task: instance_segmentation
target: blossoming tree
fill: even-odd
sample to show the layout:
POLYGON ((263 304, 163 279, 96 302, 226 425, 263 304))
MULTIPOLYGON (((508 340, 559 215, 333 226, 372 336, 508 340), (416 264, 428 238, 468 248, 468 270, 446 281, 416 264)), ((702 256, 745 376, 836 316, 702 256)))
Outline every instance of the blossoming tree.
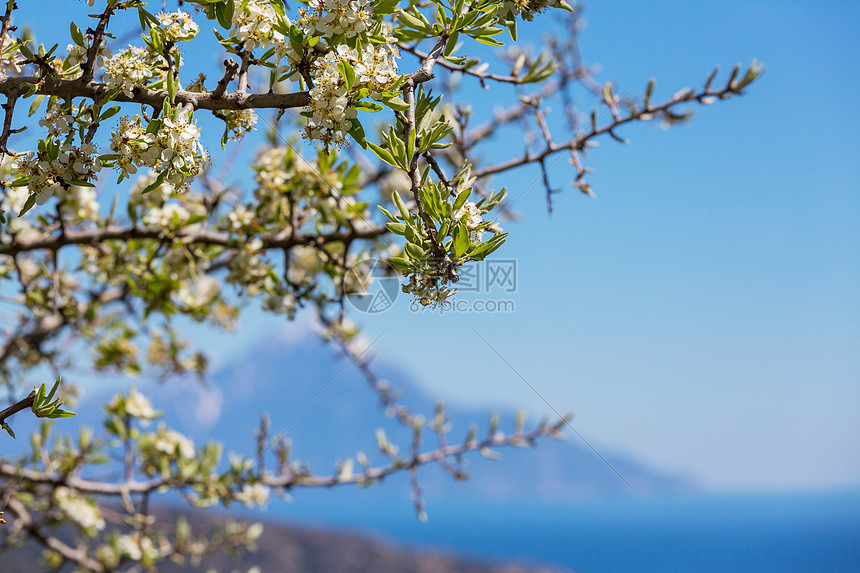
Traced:
POLYGON ((720 80, 715 70, 698 89, 683 89, 665 101, 653 102, 654 81, 637 98, 596 80, 577 50, 578 8, 560 0, 313 0, 298 9, 281 0, 188 0, 177 2, 86 0, 96 13, 65 1, 61 6, 70 21, 68 37, 42 43, 16 19, 16 0, 7 0, 0 21, 0 92, 5 98, 1 142, 0 303, 7 307, 0 348, 0 378, 13 401, 0 415, 0 425, 14 437, 9 418, 25 410, 45 419, 26 457, 0 459, 0 504, 10 521, 0 531, 4 549, 33 538, 44 546, 46 565, 57 568, 71 562, 77 571, 124 571, 223 550, 251 548, 261 528, 234 523, 213 535, 191 530, 184 521, 164 529, 149 516, 150 499, 165 491, 178 491, 194 506, 265 503, 272 493, 350 483, 369 485, 391 473, 408 472, 415 487, 417 512, 424 515, 416 478, 420 465, 437 464, 459 479, 465 477, 461 455, 558 435, 566 421, 549 421, 527 430, 519 420, 507 433, 493 422, 484 439, 471 432, 463 441, 450 440, 443 408, 424 418, 401 403, 371 368, 357 327, 346 314, 345 297, 364 288, 369 260, 385 259, 402 275, 403 289, 423 305, 443 305, 455 294, 460 266, 489 256, 506 242, 500 223, 509 209, 505 192, 491 187, 514 168, 539 168, 551 209, 550 161, 565 155, 573 167, 573 188, 592 195, 583 158, 600 137, 622 140, 619 131, 628 124, 656 120, 670 125, 688 119, 692 106, 724 100, 741 93, 762 71, 755 63, 720 80), (50 419, 73 415, 61 406, 74 398, 74 385, 32 388, 34 373, 60 375, 90 363, 98 371, 166 377, 205 372, 207 359, 180 336, 180 316, 221 329, 233 326, 242 308, 255 304, 291 320, 301 308, 318 316, 327 338, 351 357, 389 412, 415 436, 403 449, 379 433, 377 459, 362 455, 321 475, 290 459, 286 443, 269 439, 266 422, 260 427, 257 459, 234 456, 224 463, 218 443, 196 444, 166 425, 150 425, 160 416, 145 396, 131 389, 105 404, 104 438, 84 427, 73 441, 50 419), (268 130, 251 166, 252 188, 227 185, 211 159, 201 117, 221 123, 220 145, 228 150, 265 121, 268 130), (518 33, 543 11, 557 13, 556 32, 538 49, 516 43, 518 33), (492 89, 501 110, 480 119, 469 104, 471 84, 492 89), (185 71, 187 61, 219 49, 223 70, 215 79, 185 71), (522 155, 500 162, 487 145, 513 133, 526 145, 522 155), (58 525, 73 523, 80 539, 70 544, 54 534, 58 525), (121 466, 120 479, 98 479, 104 464, 121 466), (573 96, 593 98, 594 110, 582 115, 573 96), (546 113, 554 101, 564 115, 552 121, 546 113), (106 507, 116 502, 124 515, 106 517, 106 507), (425 450, 425 432, 438 442, 425 450))

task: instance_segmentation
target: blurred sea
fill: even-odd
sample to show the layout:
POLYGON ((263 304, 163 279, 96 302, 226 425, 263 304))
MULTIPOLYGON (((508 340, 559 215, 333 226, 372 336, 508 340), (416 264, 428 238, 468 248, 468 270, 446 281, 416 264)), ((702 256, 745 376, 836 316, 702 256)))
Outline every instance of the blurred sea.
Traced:
POLYGON ((663 572, 827 572, 860 571, 860 492, 793 495, 749 495, 692 497, 687 499, 625 499, 549 505, 445 505, 437 500, 428 504, 429 521, 423 524, 402 512, 392 512, 390 506, 374 508, 342 507, 341 515, 305 516, 323 526, 373 535, 395 543, 455 553, 485 560, 511 561, 551 565, 582 573, 663 572))

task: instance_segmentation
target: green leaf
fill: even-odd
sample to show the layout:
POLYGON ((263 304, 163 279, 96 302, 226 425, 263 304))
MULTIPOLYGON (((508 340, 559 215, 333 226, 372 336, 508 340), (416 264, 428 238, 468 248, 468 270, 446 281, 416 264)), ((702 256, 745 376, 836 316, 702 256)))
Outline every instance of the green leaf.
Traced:
POLYGON ((79 186, 86 187, 94 188, 97 186, 96 185, 90 182, 78 179, 75 179, 68 181, 68 183, 79 186))
POLYGON ((33 408, 41 406, 44 402, 46 390, 44 382, 35 392, 35 396, 33 402, 33 408))
POLYGON ((167 90, 170 102, 174 103, 177 90, 177 86, 176 79, 174 75, 171 70, 168 70, 166 79, 167 85, 167 90))
POLYGON ((53 418, 57 418, 72 417, 76 416, 76 413, 67 410, 57 409, 48 417, 53 418))
POLYGON ((168 171, 164 170, 157 176, 155 180, 142 191, 141 194, 145 194, 151 192, 162 184, 168 175, 168 171))
POLYGON ((355 73, 354 69, 351 64, 345 60, 340 60, 337 65, 337 68, 341 75, 345 80, 347 89, 351 89, 354 84, 355 80, 355 73))
POLYGON ((62 377, 58 376, 51 390, 46 399, 48 401, 52 400, 55 394, 55 393, 59 386, 61 381, 61 378, 62 377))
POLYGON ((386 216, 393 223, 397 223, 397 219, 386 209, 380 205, 378 205, 379 210, 383 212, 386 216))
POLYGON ((36 199, 36 195, 31 193, 25 202, 18 216, 19 217, 23 216, 26 213, 35 205, 36 199))
POLYGON ((26 177, 21 177, 12 181, 12 182, 8 184, 11 187, 19 187, 28 185, 30 179, 29 176, 24 176, 26 177))
POLYGON ((396 111, 405 111, 409 109, 409 105, 402 99, 398 97, 385 98, 384 102, 388 107, 396 111))
POLYGON ((225 1, 215 6, 216 16, 219 23, 222 27, 228 30, 232 28, 232 20, 235 8, 234 1, 232 0, 225 0, 225 1))
POLYGON ((385 224, 386 228, 393 233, 402 236, 406 234, 406 230, 407 226, 402 223, 391 222, 385 224))
POLYGON ((44 95, 39 95, 34 98, 34 100, 29 109, 28 116, 29 117, 31 116, 37 111, 45 97, 44 95))
POLYGON ((363 149, 367 149, 367 143, 364 129, 362 125, 359 120, 355 118, 351 118, 350 121, 352 126, 348 133, 363 149))
POLYGON ((415 244, 410 242, 405 244, 404 248, 407 255, 414 259, 422 261, 426 259, 427 256, 425 251, 419 246, 415 244))
POLYGON ((447 59, 451 56, 457 45, 459 38, 459 31, 454 31, 449 38, 444 51, 443 56, 447 59))
POLYGON ((402 10, 398 11, 398 21, 403 24, 411 28, 427 33, 432 32, 431 28, 420 19, 402 10))
POLYGON ((78 27, 74 22, 70 22, 70 30, 71 36, 75 44, 82 47, 86 47, 86 43, 82 33, 78 27))
POLYGON ((373 112, 377 112, 382 110, 384 106, 374 102, 364 100, 360 101, 356 101, 351 104, 355 109, 364 111, 373 112))
POLYGON ((406 166, 411 164, 415 153, 416 129, 410 130, 408 141, 406 148, 405 162, 406 166))
POLYGON ((496 40, 489 36, 477 36, 473 38, 478 42, 494 47, 500 47, 504 46, 504 43, 496 40))
POLYGON ((470 244, 469 233, 465 224, 461 222, 457 225, 454 238, 455 257, 458 258, 465 254, 468 249, 470 244))
POLYGON ((380 0, 373 4, 373 14, 384 15, 391 14, 395 13, 399 2, 399 0, 380 0))
POLYGON ((115 105, 110 107, 101 114, 98 121, 103 121, 112 117, 118 113, 121 109, 119 105, 115 105))
POLYGON ((387 137, 388 148, 397 162, 397 166, 402 167, 405 171, 409 171, 409 162, 406 158, 406 145, 396 132, 392 126, 389 126, 387 137))
POLYGON ((415 266, 409 261, 400 257, 389 257, 389 262, 395 267, 401 270, 406 271, 411 271, 415 270, 415 266))
POLYGON ((403 219, 408 222, 412 220, 411 214, 406 207, 399 194, 396 190, 392 193, 392 197, 394 202, 398 208, 403 219))
POLYGON ((392 166, 397 167, 397 163, 392 154, 387 150, 372 142, 367 141, 367 144, 374 152, 380 159, 392 166))
POLYGON ((453 209, 455 211, 461 208, 466 202, 472 191, 472 188, 467 188, 460 193, 457 197, 454 203, 453 209))

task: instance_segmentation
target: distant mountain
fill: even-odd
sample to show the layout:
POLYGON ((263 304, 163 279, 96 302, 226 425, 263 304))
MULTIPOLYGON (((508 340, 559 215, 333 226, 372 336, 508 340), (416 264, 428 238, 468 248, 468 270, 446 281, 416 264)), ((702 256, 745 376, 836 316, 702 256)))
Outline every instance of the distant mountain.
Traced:
MULTIPOLYGON (((318 474, 332 473, 335 460, 353 457, 361 450, 375 463, 386 461, 377 451, 375 430, 382 427, 393 442, 408 446, 412 433, 385 415, 377 397, 354 366, 313 334, 304 339, 288 341, 272 336, 256 346, 253 352, 231 362, 210 375, 205 386, 193 379, 144 384, 140 387, 165 414, 165 422, 199 442, 210 439, 223 442, 226 450, 251 456, 257 451, 253 435, 265 410, 270 416, 272 437, 282 434, 292 442, 292 455, 318 474)), ((424 497, 432 509, 432 502, 449 503, 556 502, 633 495, 629 487, 596 455, 572 434, 566 441, 541 439, 535 448, 502 448, 502 461, 491 461, 474 452, 467 457, 471 479, 458 483, 437 466, 429 465, 419 472, 424 497)), ((323 520, 340 512, 345 504, 358 510, 388 508, 398 512, 411 510, 409 485, 405 475, 393 475, 382 485, 357 491, 354 485, 320 491, 298 490, 293 504, 269 503, 269 510, 272 515, 313 516, 323 520)), ((648 467, 632 456, 599 449, 606 459, 635 488, 638 495, 687 493, 696 489, 691 479, 648 467)), ((387 364, 381 356, 374 361, 374 367, 402 396, 402 401, 429 418, 433 414, 436 398, 426 395, 411 382, 409 375, 387 364)), ((452 442, 465 437, 469 425, 475 422, 484 433, 492 412, 448 406, 452 442)), ((73 433, 78 423, 98 427, 102 417, 101 404, 107 395, 90 395, 79 405, 77 417, 58 421, 57 430, 73 433)), ((5 456, 29 447, 26 436, 39 426, 34 418, 22 412, 11 423, 21 439, 3 445, 5 456)), ((514 412, 500 412, 502 430, 512 428, 514 412)), ((427 431, 425 449, 435 446, 435 436, 427 431)))
MULTIPOLYGON (((401 444, 409 444, 411 433, 386 416, 378 400, 356 368, 327 345, 312 337, 296 344, 272 339, 256 347, 254 352, 214 373, 205 389, 193 381, 146 388, 159 408, 164 408, 168 422, 197 440, 210 438, 225 442, 225 449, 250 454, 254 451, 253 430, 259 423, 261 411, 269 412, 273 436, 282 432, 292 441, 294 458, 306 461, 313 472, 331 473, 334 460, 352 457, 360 450, 378 461, 375 431, 380 427, 401 444)), ((599 496, 631 495, 631 489, 593 452, 572 435, 566 441, 542 440, 535 449, 508 448, 500 450, 502 461, 487 460, 476 453, 469 456, 471 480, 457 483, 437 466, 423 470, 421 486, 427 499, 483 501, 557 501, 599 496)), ((609 462, 641 494, 672 494, 695 489, 690 479, 649 468, 631 456, 602 451, 609 462)), ((433 413, 437 397, 427 396, 412 383, 408 375, 378 359, 373 363, 377 372, 402 394, 402 401, 429 418, 433 413)), ((463 439, 470 424, 477 423, 480 431, 485 431, 491 412, 447 407, 452 429, 450 440, 463 439)), ((368 501, 402 504, 408 491, 406 480, 395 478, 383 488, 376 487, 359 494, 370 496, 368 501), (393 494, 391 489, 402 491, 404 498, 393 494)), ((513 424, 514 413, 501 411, 502 429, 509 430, 513 424)), ((433 447, 436 438, 428 431, 426 447, 433 447)), ((356 496, 348 487, 345 496, 356 496)), ((336 497, 335 492, 327 492, 326 497, 336 497)))

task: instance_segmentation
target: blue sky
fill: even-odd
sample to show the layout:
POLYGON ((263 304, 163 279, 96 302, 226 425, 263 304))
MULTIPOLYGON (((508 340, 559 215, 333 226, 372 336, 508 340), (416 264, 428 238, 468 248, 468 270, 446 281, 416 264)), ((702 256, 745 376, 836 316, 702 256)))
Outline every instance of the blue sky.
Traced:
MULTIPOLYGON (((522 222, 506 226, 513 233, 503 255, 517 258, 519 283, 514 314, 430 317, 393 311, 367 322, 369 336, 394 323, 377 344, 380 355, 408 365, 426 387, 454 399, 547 411, 547 406, 469 327, 475 328, 556 410, 576 412, 575 427, 600 448, 629 450, 658 465, 690 472, 709 486, 721 489, 796 489, 856 486, 860 481, 860 421, 855 413, 860 403, 860 213, 857 115, 851 112, 860 89, 854 60, 860 45, 853 28, 860 10, 847 2, 821 11, 801 2, 618 2, 587 4, 584 57, 603 65, 602 78, 641 90, 650 76, 657 77, 661 96, 701 81, 716 63, 726 69, 755 57, 767 64, 767 75, 743 98, 699 110, 693 123, 665 132, 656 126, 636 126, 623 133, 633 141, 627 148, 607 140, 589 159, 596 200, 571 192, 556 198, 555 215, 546 217, 543 190, 538 182, 517 203, 522 222), (448 364, 413 356, 416 347, 448 364), (454 339, 466 352, 449 350, 454 339)), ((537 176, 538 171, 525 169, 504 179, 515 196, 537 176)), ((571 175, 561 160, 553 172, 555 185, 571 175)))
MULTIPOLYGON (((555 214, 549 218, 535 168, 521 169, 495 181, 516 195, 528 188, 516 205, 521 220, 504 226, 512 235, 500 256, 518 260, 515 313, 413 314, 403 296, 391 311, 361 319, 371 340, 389 327, 373 348, 380 358, 405 368, 426 390, 452 401, 545 413, 551 409, 519 377, 526 379, 557 411, 574 411, 576 428, 601 450, 630 452, 657 466, 691 473, 708 486, 720 490, 796 490, 860 486, 860 351, 860 180, 857 102, 860 4, 831 1, 826 8, 808 2, 722 1, 588 3, 582 44, 585 58, 602 66, 601 78, 641 94, 649 77, 658 78, 658 101, 686 86, 700 85, 716 63, 726 70, 757 57, 768 69, 746 97, 699 109, 693 122, 666 132, 655 125, 634 126, 623 131, 631 146, 605 141, 587 160, 597 198, 591 199, 571 190, 555 197, 555 214)), ((202 343, 220 354, 252 352, 256 341, 275 330, 302 329, 252 311, 234 336, 201 336, 202 343)), ((552 169, 553 183, 564 188, 572 175, 563 158, 552 169)), ((42 39, 54 30, 67 35, 67 22, 57 19, 36 25, 42 39)), ((519 145, 496 146, 497 161, 514 156, 519 145)), ((34 21, 35 5, 24 3, 19 23, 34 21)), ((524 39, 537 37, 535 25, 522 29, 524 39)))

